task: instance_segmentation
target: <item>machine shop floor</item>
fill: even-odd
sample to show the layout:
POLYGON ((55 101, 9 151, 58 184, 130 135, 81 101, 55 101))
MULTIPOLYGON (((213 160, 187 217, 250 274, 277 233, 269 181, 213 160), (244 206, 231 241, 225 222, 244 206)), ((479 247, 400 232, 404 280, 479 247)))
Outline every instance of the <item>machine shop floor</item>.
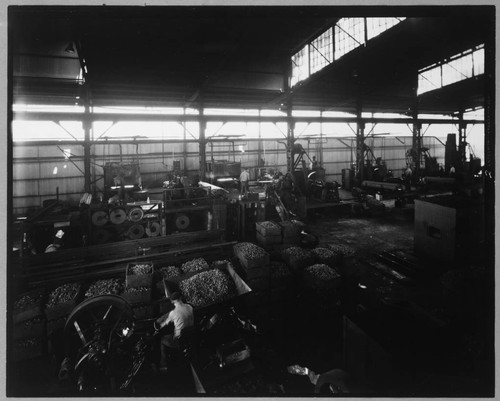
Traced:
MULTIPOLYGON (((339 304, 321 304, 304 294, 298 294, 286 303, 250 308, 246 311, 262 331, 262 339, 251 348, 254 369, 251 373, 210 387, 207 395, 236 395, 240 394, 261 395, 313 396, 314 387, 304 376, 291 376, 286 373, 286 367, 293 364, 301 365, 319 373, 343 367, 343 329, 342 322, 343 316, 339 304)), ((353 218, 341 216, 315 214, 308 223, 309 230, 319 238, 320 244, 339 243, 355 248, 359 260, 372 254, 383 250, 402 249, 412 251, 413 229, 412 214, 407 211, 391 209, 384 216, 367 218, 353 218)), ((28 361, 16 367, 7 379, 12 395, 29 397, 76 396, 75 391, 58 383, 57 376, 57 368, 50 358, 46 357, 28 361)), ((165 376, 153 371, 142 376, 136 388, 136 396, 183 395, 194 395, 184 391, 181 383, 177 381, 177 387, 170 385, 165 376)))

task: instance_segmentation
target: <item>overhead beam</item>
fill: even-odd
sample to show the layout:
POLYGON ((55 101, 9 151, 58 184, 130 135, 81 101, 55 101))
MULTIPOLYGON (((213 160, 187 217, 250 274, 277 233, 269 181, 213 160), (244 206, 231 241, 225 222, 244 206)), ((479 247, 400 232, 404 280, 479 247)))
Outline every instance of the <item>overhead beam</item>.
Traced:
MULTIPOLYGON (((257 115, 253 116, 243 115, 208 115, 204 114, 203 119, 208 122, 216 121, 237 122, 281 122, 285 123, 291 121, 300 122, 349 123, 356 123, 360 121, 358 117, 299 116, 261 116, 257 115)), ((108 113, 96 114, 94 113, 89 115, 89 120, 93 122, 98 121, 133 121, 164 122, 168 121, 177 122, 197 122, 201 119, 199 115, 169 114, 160 115, 150 114, 142 114, 108 113)), ((78 121, 84 118, 84 113, 46 112, 13 112, 14 121, 78 121)), ((392 118, 370 117, 363 117, 360 119, 365 123, 376 124, 380 123, 397 124, 414 124, 416 119, 410 118, 392 118)), ((459 119, 425 118, 418 118, 419 124, 455 124, 459 123, 459 119)), ((462 120, 466 124, 484 124, 484 120, 462 120)))

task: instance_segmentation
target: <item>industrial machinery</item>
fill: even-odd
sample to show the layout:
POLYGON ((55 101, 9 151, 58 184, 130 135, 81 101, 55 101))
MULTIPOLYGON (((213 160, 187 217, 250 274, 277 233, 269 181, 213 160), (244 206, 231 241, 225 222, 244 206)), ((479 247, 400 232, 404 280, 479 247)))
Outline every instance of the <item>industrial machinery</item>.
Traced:
POLYGON ((302 195, 324 202, 337 202, 340 200, 338 191, 339 185, 337 182, 327 182, 325 175, 325 170, 321 167, 315 167, 311 172, 306 163, 306 157, 312 165, 313 162, 301 144, 294 144, 292 152, 293 164, 293 176, 294 184, 299 192, 299 196, 302 195))
POLYGON ((339 193, 338 189, 340 185, 336 181, 332 182, 326 181, 325 176, 325 171, 322 167, 308 174, 308 180, 309 196, 313 198, 322 202, 339 202, 340 200, 339 193))
MULTIPOLYGON (((157 362, 159 339, 164 329, 157 331, 154 327, 155 318, 145 319, 135 319, 131 306, 122 297, 115 295, 101 295, 87 299, 76 307, 66 320, 64 331, 64 347, 65 357, 60 367, 59 376, 60 380, 73 381, 81 395, 99 396, 117 394, 128 394, 134 391, 134 383, 141 381, 140 372, 157 362)), ((173 368, 189 388, 184 389, 184 393, 204 393, 203 374, 208 374, 207 368, 210 364, 212 374, 226 367, 230 370, 233 360, 249 359, 250 350, 243 337, 257 333, 257 327, 250 321, 240 316, 233 307, 224 306, 202 317, 199 324, 188 335, 179 337, 178 362, 173 368), (243 343, 246 354, 231 352, 235 345, 241 346, 243 343), (205 357, 198 351, 202 346, 204 350, 210 350, 209 355, 205 357), (192 341, 196 336, 197 342, 192 341), (218 360, 217 364, 211 363, 218 360)), ((166 330, 172 329, 168 325, 166 330)))
MULTIPOLYGON (((219 187, 202 183, 196 183, 194 186, 188 179, 183 177, 183 179, 176 178, 163 188, 163 209, 166 233, 183 232, 211 229, 214 216, 214 199, 218 198, 218 203, 223 204, 226 196, 226 191, 219 187)), ((217 214, 216 219, 220 218, 217 214)), ((218 220, 215 225, 218 226, 218 220)))
POLYGON ((206 174, 208 178, 209 183, 227 189, 227 190, 239 187, 239 177, 241 173, 241 162, 218 161, 206 162, 206 174))
POLYGON ((142 184, 140 172, 139 163, 126 163, 108 162, 103 166, 104 174, 104 198, 112 203, 115 201, 119 201, 126 202, 130 200, 146 200, 144 199, 136 199, 142 189, 142 184))
POLYGON ((364 155, 364 164, 363 166, 364 170, 363 177, 370 181, 383 181, 392 178, 392 171, 388 170, 385 162, 381 157, 376 157, 371 148, 367 145, 363 143, 364 155))
POLYGON ((114 205, 106 204, 97 205, 90 210, 91 227, 90 234, 92 244, 100 244, 123 239, 139 239, 145 236, 150 237, 155 237, 161 235, 162 203, 157 201, 138 202, 120 203, 114 205))
POLYGON ((422 176, 438 176, 440 173, 439 163, 437 162, 437 158, 430 155, 430 149, 426 147, 420 147, 420 157, 417 153, 419 152, 414 148, 412 148, 406 151, 407 165, 414 168, 411 169, 415 171, 414 164, 414 160, 422 160, 423 157, 424 165, 424 170, 420 172, 422 176))

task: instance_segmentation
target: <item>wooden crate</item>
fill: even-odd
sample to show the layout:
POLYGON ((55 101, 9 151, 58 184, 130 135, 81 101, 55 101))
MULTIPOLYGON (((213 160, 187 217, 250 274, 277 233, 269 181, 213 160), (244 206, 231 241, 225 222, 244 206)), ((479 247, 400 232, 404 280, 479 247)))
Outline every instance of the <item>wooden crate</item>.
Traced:
POLYGON ((341 283, 341 277, 339 276, 335 278, 329 279, 327 280, 321 279, 311 274, 304 272, 303 279, 304 285, 309 288, 314 290, 323 291, 333 290, 339 287, 341 283))
POLYGON ((323 248, 331 252, 331 255, 321 255, 323 256, 318 255, 313 252, 312 252, 316 263, 325 264, 333 268, 339 266, 342 262, 342 255, 331 250, 327 248, 323 248))
POLYGON ((13 314, 13 318, 14 324, 17 324, 34 318, 43 315, 42 308, 41 304, 39 303, 35 305, 30 305, 24 308, 18 309, 14 309, 13 314))
POLYGON ((262 246, 264 247, 268 247, 273 245, 280 244, 282 243, 282 239, 281 235, 265 236, 261 235, 258 231, 256 235, 257 242, 262 246))
POLYGON ((190 273, 186 273, 181 276, 163 280, 165 297, 168 298, 175 292, 181 292, 179 286, 181 282, 194 276, 202 272, 211 270, 218 269, 228 274, 234 282, 236 289, 236 294, 232 297, 223 301, 216 303, 200 306, 193 306, 195 310, 200 311, 203 313, 212 308, 220 303, 231 304, 236 301, 236 298, 252 291, 251 289, 236 272, 231 263, 225 263, 217 267, 204 269, 200 271, 190 273))
POLYGON ((269 292, 269 302, 272 303, 276 303, 285 301, 291 298, 292 294, 293 294, 291 290, 289 288, 285 287, 279 287, 277 288, 271 288, 269 292))
POLYGON ((63 329, 66 323, 66 320, 67 316, 64 316, 54 320, 47 320, 46 327, 46 331, 48 336, 50 336, 55 332, 63 329))
POLYGON ((25 296, 33 297, 36 301, 35 303, 27 305, 21 308, 16 308, 14 305, 13 314, 13 320, 14 324, 29 320, 39 316, 43 315, 42 302, 44 294, 44 290, 35 290, 33 291, 25 292, 17 298, 20 299, 25 296))
POLYGON ((247 259, 244 255, 239 254, 237 257, 241 265, 247 270, 259 268, 265 265, 269 265, 269 256, 267 253, 265 256, 254 259, 247 259))
POLYGON ((152 290, 153 289, 149 288, 147 290, 138 292, 124 291, 122 295, 121 296, 128 302, 132 304, 146 303, 150 303, 152 299, 152 290))
POLYGON ((126 270, 126 288, 148 287, 152 287, 154 272, 154 267, 152 262, 140 262, 138 263, 128 263, 126 270), (143 264, 151 265, 151 272, 148 274, 138 275, 131 273, 131 268, 137 265, 145 265, 143 264))
POLYGON ((252 290, 256 292, 266 290, 269 288, 269 278, 270 277, 266 276, 265 277, 261 277, 252 279, 250 280, 246 280, 246 282, 252 290))
POLYGON ((261 267, 269 264, 269 254, 266 252, 264 256, 253 259, 250 259, 238 249, 237 244, 233 248, 234 253, 237 258, 242 266, 247 270, 261 267))
POLYGON ((283 254, 283 258, 285 261, 288 267, 293 271, 297 272, 302 270, 306 267, 311 265, 314 264, 314 257, 310 254, 307 251, 306 254, 302 257, 297 257, 293 255, 290 255, 285 252, 283 254))
POLYGON ((36 318, 38 319, 24 321, 14 325, 13 328, 13 336, 14 340, 18 340, 27 339, 33 337, 40 338, 45 337, 46 331, 46 320, 43 318, 36 318))
POLYGON ((153 306, 149 305, 146 305, 142 306, 135 307, 131 308, 133 309, 135 319, 146 319, 154 317, 154 310, 153 306))
POLYGON ((46 348, 46 340, 42 338, 34 337, 32 338, 15 341, 13 345, 13 359, 15 362, 19 362, 36 358, 41 356, 45 354, 46 348), (24 345, 29 341, 30 342, 28 345, 24 345))
POLYGON ((249 269, 242 269, 242 278, 246 280, 252 280, 257 278, 268 277, 270 273, 270 269, 269 265, 263 265, 263 266, 259 268, 249 269))
POLYGON ((82 285, 78 284, 79 287, 77 292, 73 299, 69 301, 60 303, 56 305, 49 307, 48 308, 46 304, 44 311, 47 321, 52 320, 56 320, 63 317, 68 316, 83 297, 83 290, 82 285))
POLYGON ((48 308, 45 309, 45 313, 47 320, 56 320, 60 318, 68 316, 76 306, 76 302, 72 301, 69 302, 61 303, 52 307, 48 308))
POLYGON ((268 291, 251 291, 250 293, 246 294, 243 300, 245 306, 250 307, 254 307, 266 305, 269 303, 269 295, 268 291))
POLYGON ((271 221, 266 221, 262 222, 257 222, 256 225, 256 232, 262 236, 267 237, 282 236, 282 231, 280 225, 271 221))
POLYGON ((294 222, 289 221, 285 221, 279 223, 282 229, 283 238, 294 238, 299 236, 301 231, 301 227, 297 224, 292 223, 294 222))

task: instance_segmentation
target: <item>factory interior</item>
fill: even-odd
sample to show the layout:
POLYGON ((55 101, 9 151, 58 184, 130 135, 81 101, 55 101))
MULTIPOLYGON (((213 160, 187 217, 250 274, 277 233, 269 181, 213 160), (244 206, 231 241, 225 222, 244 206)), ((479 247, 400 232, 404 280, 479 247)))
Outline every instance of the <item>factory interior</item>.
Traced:
POLYGON ((8 121, 6 389, 7 397, 382 397, 495 397, 495 44, 496 10, 493 5, 401 6, 188 6, 166 5, 36 6, 8 6, 8 121))

